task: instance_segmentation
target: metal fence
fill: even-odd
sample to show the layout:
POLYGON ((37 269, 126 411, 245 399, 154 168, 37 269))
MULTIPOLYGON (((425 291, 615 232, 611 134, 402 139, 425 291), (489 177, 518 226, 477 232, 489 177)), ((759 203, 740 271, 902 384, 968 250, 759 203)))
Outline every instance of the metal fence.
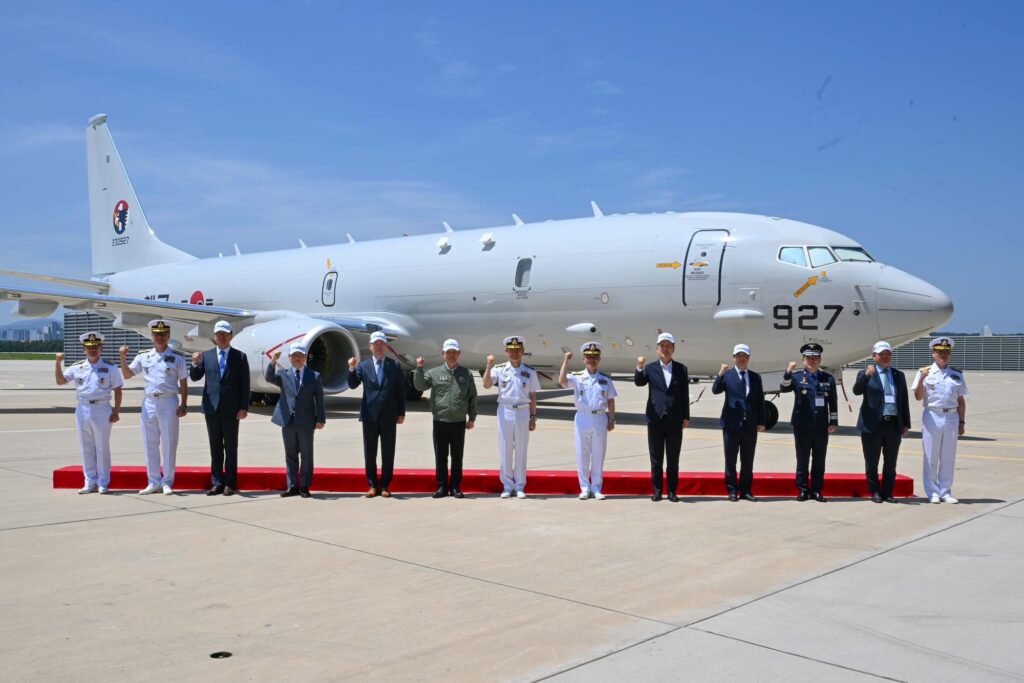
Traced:
MULTIPOLYGON (((931 352, 929 345, 930 340, 936 336, 947 336, 954 340, 955 346, 951 355, 950 365, 961 370, 1024 371, 1024 335, 1001 335, 987 336, 965 335, 941 335, 937 334, 919 338, 894 349, 893 354, 893 365, 897 368, 904 370, 916 369, 932 363, 931 352)), ((862 368, 867 364, 868 358, 848 366, 852 368, 862 368)))
POLYGON ((113 320, 92 312, 69 312, 64 315, 64 342, 65 364, 69 365, 84 359, 85 355, 78 337, 87 332, 99 332, 105 336, 102 357, 112 364, 119 365, 119 349, 123 344, 129 348, 129 362, 138 352, 152 347, 152 340, 131 331, 113 328, 113 320))

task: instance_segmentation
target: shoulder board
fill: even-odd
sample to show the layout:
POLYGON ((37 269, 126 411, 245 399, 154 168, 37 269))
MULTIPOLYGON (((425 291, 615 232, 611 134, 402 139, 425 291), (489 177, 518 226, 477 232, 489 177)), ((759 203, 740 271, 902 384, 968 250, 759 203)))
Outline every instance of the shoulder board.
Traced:
POLYGON ((958 374, 963 375, 963 370, 962 370, 958 368, 954 368, 950 367, 949 369, 953 372, 954 372, 958 374))
POLYGON ((576 371, 578 372, 573 372, 569 374, 572 376, 576 376, 578 377, 583 375, 584 373, 584 371, 576 371))
POLYGON ((495 367, 495 369, 502 369, 509 366, 509 362, 504 362, 496 365, 495 367))
POLYGON ((535 371, 532 367, 527 365, 528 364, 523 363, 521 366, 522 371, 523 370, 527 370, 531 372, 535 372, 535 371))

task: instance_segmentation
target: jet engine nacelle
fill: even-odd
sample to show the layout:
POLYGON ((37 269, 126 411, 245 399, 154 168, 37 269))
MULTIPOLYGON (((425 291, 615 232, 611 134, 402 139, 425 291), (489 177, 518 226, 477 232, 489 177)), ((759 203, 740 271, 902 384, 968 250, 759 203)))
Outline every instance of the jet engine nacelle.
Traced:
POLYGON ((253 392, 278 393, 280 389, 264 380, 264 372, 274 353, 280 349, 282 355, 279 364, 289 368, 288 351, 293 343, 302 343, 308 350, 307 365, 320 373, 325 393, 338 393, 348 388, 347 381, 348 361, 350 357, 360 358, 358 345, 353 335, 347 330, 333 323, 304 316, 288 316, 249 326, 241 330, 233 337, 232 345, 247 355, 251 373, 251 388, 253 392))

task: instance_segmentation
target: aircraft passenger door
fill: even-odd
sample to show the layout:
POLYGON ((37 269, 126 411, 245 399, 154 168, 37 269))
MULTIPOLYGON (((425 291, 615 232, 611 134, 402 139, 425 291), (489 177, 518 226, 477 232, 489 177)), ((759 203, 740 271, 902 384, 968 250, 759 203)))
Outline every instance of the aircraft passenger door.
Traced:
POLYGON ((324 307, 332 307, 335 305, 337 281, 338 275, 337 271, 332 270, 326 274, 323 281, 321 302, 324 307))
POLYGON ((729 230, 698 230, 692 235, 687 251, 684 267, 682 287, 682 299, 685 307, 713 307, 721 304, 721 269, 729 234, 729 230))

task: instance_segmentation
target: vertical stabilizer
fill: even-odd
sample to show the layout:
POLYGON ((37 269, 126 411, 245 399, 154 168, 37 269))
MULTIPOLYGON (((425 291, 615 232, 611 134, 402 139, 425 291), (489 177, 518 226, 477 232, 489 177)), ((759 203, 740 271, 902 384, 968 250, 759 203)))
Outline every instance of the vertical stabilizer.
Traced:
POLYGON ((107 126, 107 115, 101 114, 91 118, 86 131, 92 262, 93 275, 105 275, 151 265, 192 260, 194 257, 160 241, 150 227, 115 147, 107 126))

